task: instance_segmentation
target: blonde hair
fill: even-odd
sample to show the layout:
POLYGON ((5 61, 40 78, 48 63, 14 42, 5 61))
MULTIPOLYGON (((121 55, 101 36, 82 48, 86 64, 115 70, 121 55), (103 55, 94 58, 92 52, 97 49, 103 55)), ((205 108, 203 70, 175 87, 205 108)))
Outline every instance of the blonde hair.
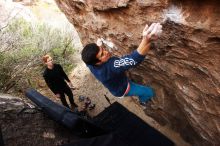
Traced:
POLYGON ((47 54, 42 57, 42 61, 45 63, 47 63, 47 61, 49 58, 53 58, 49 55, 47 54))

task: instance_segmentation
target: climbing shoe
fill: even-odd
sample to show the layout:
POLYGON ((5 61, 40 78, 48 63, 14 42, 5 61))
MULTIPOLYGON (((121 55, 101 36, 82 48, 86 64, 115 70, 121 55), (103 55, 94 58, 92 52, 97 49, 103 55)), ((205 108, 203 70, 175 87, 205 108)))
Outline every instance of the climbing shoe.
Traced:
POLYGON ((95 108, 95 104, 92 103, 88 105, 88 109, 91 110, 93 110, 95 108))
POLYGON ((83 102, 84 101, 86 97, 81 95, 79 97, 79 102, 83 102))

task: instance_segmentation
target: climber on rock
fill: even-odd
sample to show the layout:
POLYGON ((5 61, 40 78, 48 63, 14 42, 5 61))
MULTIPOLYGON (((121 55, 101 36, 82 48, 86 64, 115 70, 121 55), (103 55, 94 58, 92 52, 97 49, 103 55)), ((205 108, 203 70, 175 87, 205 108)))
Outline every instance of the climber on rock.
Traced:
POLYGON ((46 83, 50 89, 56 96, 56 97, 60 99, 63 105, 71 109, 74 110, 74 108, 78 107, 75 103, 73 98, 73 94, 70 88, 71 87, 73 86, 71 82, 66 74, 60 64, 54 64, 53 61, 52 57, 48 55, 44 55, 42 59, 44 63, 46 66, 46 68, 43 74, 44 79, 46 83), (65 94, 69 97, 69 101, 71 105, 71 108, 69 106, 67 103, 65 96, 65 94), (66 84, 68 83, 68 85, 66 84), (67 83, 66 82, 67 80, 67 83))
POLYGON ((147 24, 143 30, 143 34, 142 40, 137 49, 130 54, 119 58, 117 57, 111 56, 110 52, 104 49, 102 44, 99 39, 96 43, 91 43, 86 45, 83 49, 81 53, 82 59, 87 66, 93 74, 113 95, 117 97, 122 98, 126 96, 139 96, 139 101, 141 105, 146 106, 146 102, 150 100, 154 95, 154 90, 150 87, 137 84, 128 79, 125 73, 128 70, 135 67, 143 61, 148 52, 150 48, 151 41, 156 40, 158 36, 162 31, 162 25, 159 23, 152 23, 149 28, 147 24))

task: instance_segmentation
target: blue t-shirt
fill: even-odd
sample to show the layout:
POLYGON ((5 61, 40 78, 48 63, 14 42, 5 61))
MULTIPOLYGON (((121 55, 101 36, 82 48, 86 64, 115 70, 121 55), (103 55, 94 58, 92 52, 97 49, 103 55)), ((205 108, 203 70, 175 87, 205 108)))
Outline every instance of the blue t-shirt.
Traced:
POLYGON ((118 97, 123 96, 126 90, 128 83, 128 79, 126 75, 125 76, 125 71, 136 66, 141 62, 144 60, 145 56, 141 55, 135 49, 135 51, 128 55, 124 56, 120 58, 116 57, 112 57, 106 62, 100 65, 95 66, 91 65, 86 65, 88 66, 90 70, 94 75, 113 95, 118 97))

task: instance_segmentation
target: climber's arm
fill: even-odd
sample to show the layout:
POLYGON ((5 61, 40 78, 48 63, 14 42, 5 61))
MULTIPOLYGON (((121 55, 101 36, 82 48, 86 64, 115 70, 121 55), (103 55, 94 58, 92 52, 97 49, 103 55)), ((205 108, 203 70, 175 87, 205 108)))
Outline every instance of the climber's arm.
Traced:
POLYGON ((162 31, 162 25, 159 24, 161 23, 152 23, 150 27, 147 26, 149 25, 146 25, 143 31, 143 37, 141 43, 140 42, 138 49, 137 47, 137 52, 141 55, 145 55, 143 56, 147 55, 148 52, 150 48, 150 44, 152 40, 156 40, 158 37, 158 36, 162 31))

